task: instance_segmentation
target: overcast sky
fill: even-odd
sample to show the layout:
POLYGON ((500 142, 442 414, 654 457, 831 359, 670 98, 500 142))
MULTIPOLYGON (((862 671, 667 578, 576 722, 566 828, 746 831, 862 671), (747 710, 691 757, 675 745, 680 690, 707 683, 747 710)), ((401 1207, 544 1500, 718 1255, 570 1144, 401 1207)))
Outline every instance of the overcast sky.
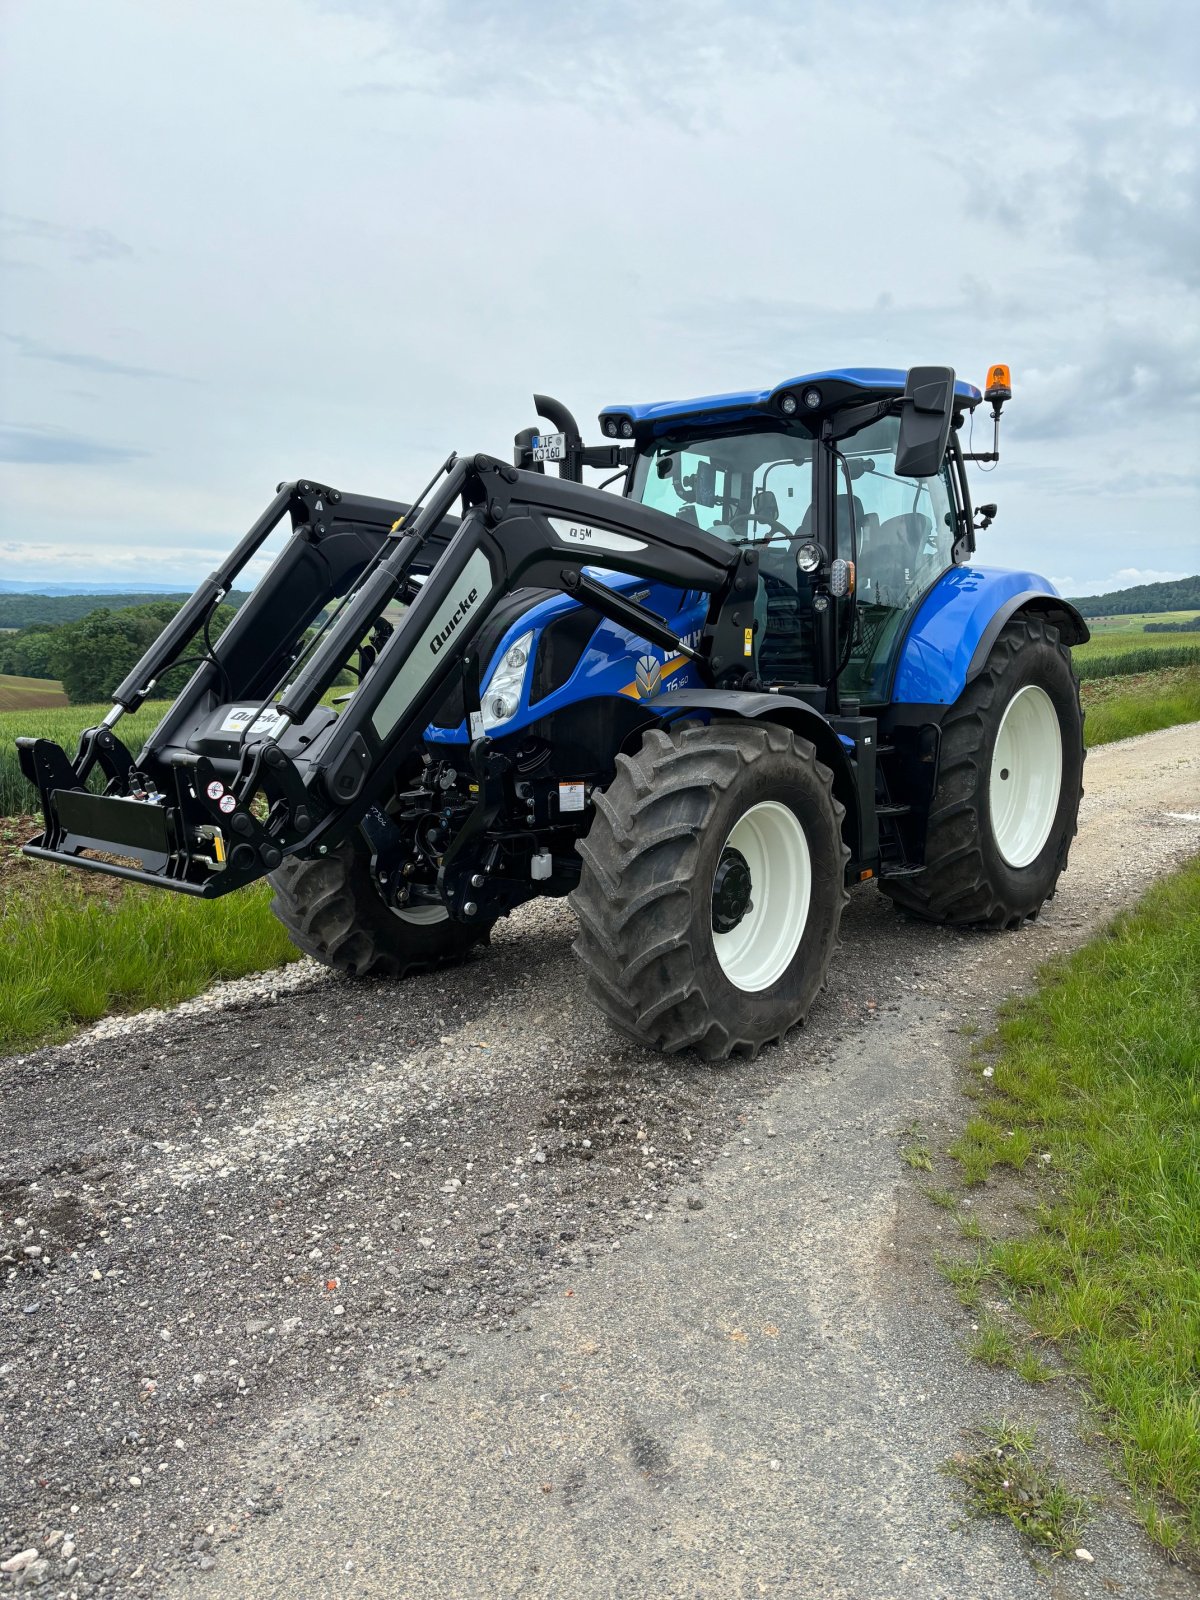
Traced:
POLYGON ((946 363, 977 384, 993 360, 1013 367, 1000 467, 974 493, 1001 506, 980 558, 1034 569, 1076 594, 1200 569, 1200 351, 1197 141, 1200 11, 1193 3, 801 4, 801 0, 403 3, 399 0, 0 0, 0 577, 196 582, 249 525, 281 479, 309 475, 341 487, 404 499, 452 448, 508 454, 536 387, 566 400, 594 440, 599 406, 761 386, 828 365, 946 363))

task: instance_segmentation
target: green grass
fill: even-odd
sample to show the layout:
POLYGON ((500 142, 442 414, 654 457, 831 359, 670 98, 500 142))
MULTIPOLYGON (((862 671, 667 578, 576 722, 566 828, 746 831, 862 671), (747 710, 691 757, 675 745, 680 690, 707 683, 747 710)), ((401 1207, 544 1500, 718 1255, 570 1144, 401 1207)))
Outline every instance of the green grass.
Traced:
POLYGON ((1055 1476, 1052 1463, 1039 1454, 1036 1431, 1004 1419, 982 1425, 974 1435, 980 1447, 973 1453, 960 1452, 944 1464, 944 1470, 961 1484, 965 1506, 973 1515, 997 1517, 1010 1522, 1026 1540, 1057 1555, 1068 1556, 1079 1547, 1081 1532, 1089 1510, 1087 1502, 1071 1493, 1055 1476))
POLYGON ((929 1171, 933 1170, 932 1158, 927 1147, 921 1144, 910 1144, 901 1153, 901 1158, 909 1169, 929 1171))
POLYGON ((1140 907, 1075 955, 1049 968, 1037 993, 1009 1008, 993 1041, 993 1073, 976 1114, 953 1149, 969 1182, 983 1182, 998 1161, 1017 1166, 1020 1151, 1045 1178, 1032 1234, 992 1244, 974 1262, 938 1264, 963 1295, 991 1275, 1009 1284, 1015 1305, 1038 1335, 1058 1341, 1063 1354, 1091 1386, 1148 1532, 1167 1548, 1200 1548, 1200 1027, 1200 858, 1152 890, 1140 907))
POLYGON ((1121 678, 1088 683, 1083 686, 1083 703, 1085 711, 1085 743, 1089 748, 1150 731, 1200 720, 1200 666, 1192 668, 1169 670, 1153 674, 1135 684, 1121 678))
MULTIPOLYGON (((45 737, 61 743, 70 758, 74 756, 79 735, 84 729, 96 725, 111 709, 111 703, 100 704, 0 710, 0 817, 36 810, 37 796, 20 773, 14 740, 19 735, 45 737)), ((117 731, 125 744, 136 756, 141 744, 165 713, 168 702, 148 702, 135 714, 123 718, 117 731)), ((102 778, 95 781, 102 787, 102 778)))
POLYGON ((982 1254, 978 1254, 970 1261, 941 1256, 937 1257, 935 1262, 937 1269, 944 1279, 954 1287, 959 1301, 968 1308, 975 1308, 979 1303, 981 1286, 992 1275, 992 1265, 982 1254))
POLYGON ((1011 1335, 1006 1327, 993 1316, 986 1316, 980 1320, 977 1330, 968 1347, 972 1358, 991 1366, 1004 1367, 1013 1366, 1017 1358, 1011 1335))
POLYGON ((127 886, 111 900, 76 883, 74 870, 49 867, 6 882, 0 905, 0 1055, 62 1037, 110 1012, 170 1005, 200 992, 217 979, 238 977, 295 959, 298 954, 269 910, 270 891, 263 885, 204 902, 174 893, 127 886))

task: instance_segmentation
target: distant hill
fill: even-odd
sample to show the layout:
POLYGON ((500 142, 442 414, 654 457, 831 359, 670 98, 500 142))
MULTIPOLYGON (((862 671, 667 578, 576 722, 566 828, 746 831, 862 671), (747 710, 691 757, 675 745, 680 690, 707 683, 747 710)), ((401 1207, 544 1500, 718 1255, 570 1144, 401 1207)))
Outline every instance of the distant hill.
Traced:
MULTIPOLYGON (((0 578, 0 594, 34 594, 58 596, 84 594, 120 594, 128 592, 127 585, 120 583, 99 584, 67 581, 28 581, 8 580, 0 578)), ((185 585, 144 583, 141 590, 157 598, 165 594, 184 594, 192 592, 185 585)))
MULTIPOLYGON (((182 601, 190 591, 151 588, 141 592, 110 591, 98 588, 84 593, 53 591, 51 585, 36 592, 0 592, 0 629, 19 629, 35 626, 53 626, 77 620, 99 609, 122 610, 170 599, 182 601)), ((246 592, 232 591, 225 602, 237 608, 246 597, 246 592)))
POLYGON ((1176 580, 1136 586, 1100 595, 1072 598, 1072 602, 1086 618, 1141 613, 1200 610, 1200 574, 1176 580))

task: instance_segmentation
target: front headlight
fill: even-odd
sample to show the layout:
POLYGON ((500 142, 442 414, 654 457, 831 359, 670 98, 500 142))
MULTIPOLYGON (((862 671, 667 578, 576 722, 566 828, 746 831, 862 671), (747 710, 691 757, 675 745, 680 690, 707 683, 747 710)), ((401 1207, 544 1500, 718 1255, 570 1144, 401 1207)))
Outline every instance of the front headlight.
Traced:
POLYGON ((518 710, 533 644, 533 632, 529 631, 512 643, 505 652, 481 696, 481 709, 485 730, 489 732, 510 720, 518 710))

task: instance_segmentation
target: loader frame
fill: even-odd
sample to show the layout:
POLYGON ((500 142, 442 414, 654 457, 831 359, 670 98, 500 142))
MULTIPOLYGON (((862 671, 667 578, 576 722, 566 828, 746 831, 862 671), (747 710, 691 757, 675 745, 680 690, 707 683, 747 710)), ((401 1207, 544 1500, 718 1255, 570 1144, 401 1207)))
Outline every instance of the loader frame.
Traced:
MULTIPOLYGON (((47 827, 26 853, 212 899, 276 870, 286 855, 324 855, 360 826, 374 846, 381 880, 398 848, 384 804, 421 749, 424 731, 452 682, 460 686, 469 724, 470 810, 438 864, 437 894, 453 917, 497 915, 532 891, 493 873, 484 858, 487 833, 499 814, 504 763, 480 721, 481 629, 502 598, 524 587, 556 590, 647 640, 695 660, 715 695, 672 696, 674 710, 704 715, 767 713, 811 731, 859 819, 874 821, 874 762, 849 761, 828 721, 801 698, 762 694, 749 660, 758 556, 636 502, 481 456, 448 460, 418 510, 309 483, 285 484, 222 567, 204 582, 117 690, 113 713, 83 735, 74 761, 48 739, 18 739, 22 769, 39 790, 47 827), (201 664, 136 759, 114 731, 121 715, 142 704, 279 521, 291 514, 291 542, 201 664), (709 596, 708 617, 698 642, 686 643, 654 612, 595 579, 593 567, 660 581, 709 596), (257 720, 201 753, 213 716, 230 701, 262 704, 265 732, 255 737, 257 720), (322 697, 357 653, 361 684, 339 716, 321 707, 322 697), (305 633, 333 598, 341 602, 306 648, 305 633), (91 793, 87 779, 98 766, 107 781, 105 794, 91 793), (384 612, 399 597, 408 609, 393 628, 384 612)), ((855 866, 875 850, 873 826, 857 839, 855 866)))

